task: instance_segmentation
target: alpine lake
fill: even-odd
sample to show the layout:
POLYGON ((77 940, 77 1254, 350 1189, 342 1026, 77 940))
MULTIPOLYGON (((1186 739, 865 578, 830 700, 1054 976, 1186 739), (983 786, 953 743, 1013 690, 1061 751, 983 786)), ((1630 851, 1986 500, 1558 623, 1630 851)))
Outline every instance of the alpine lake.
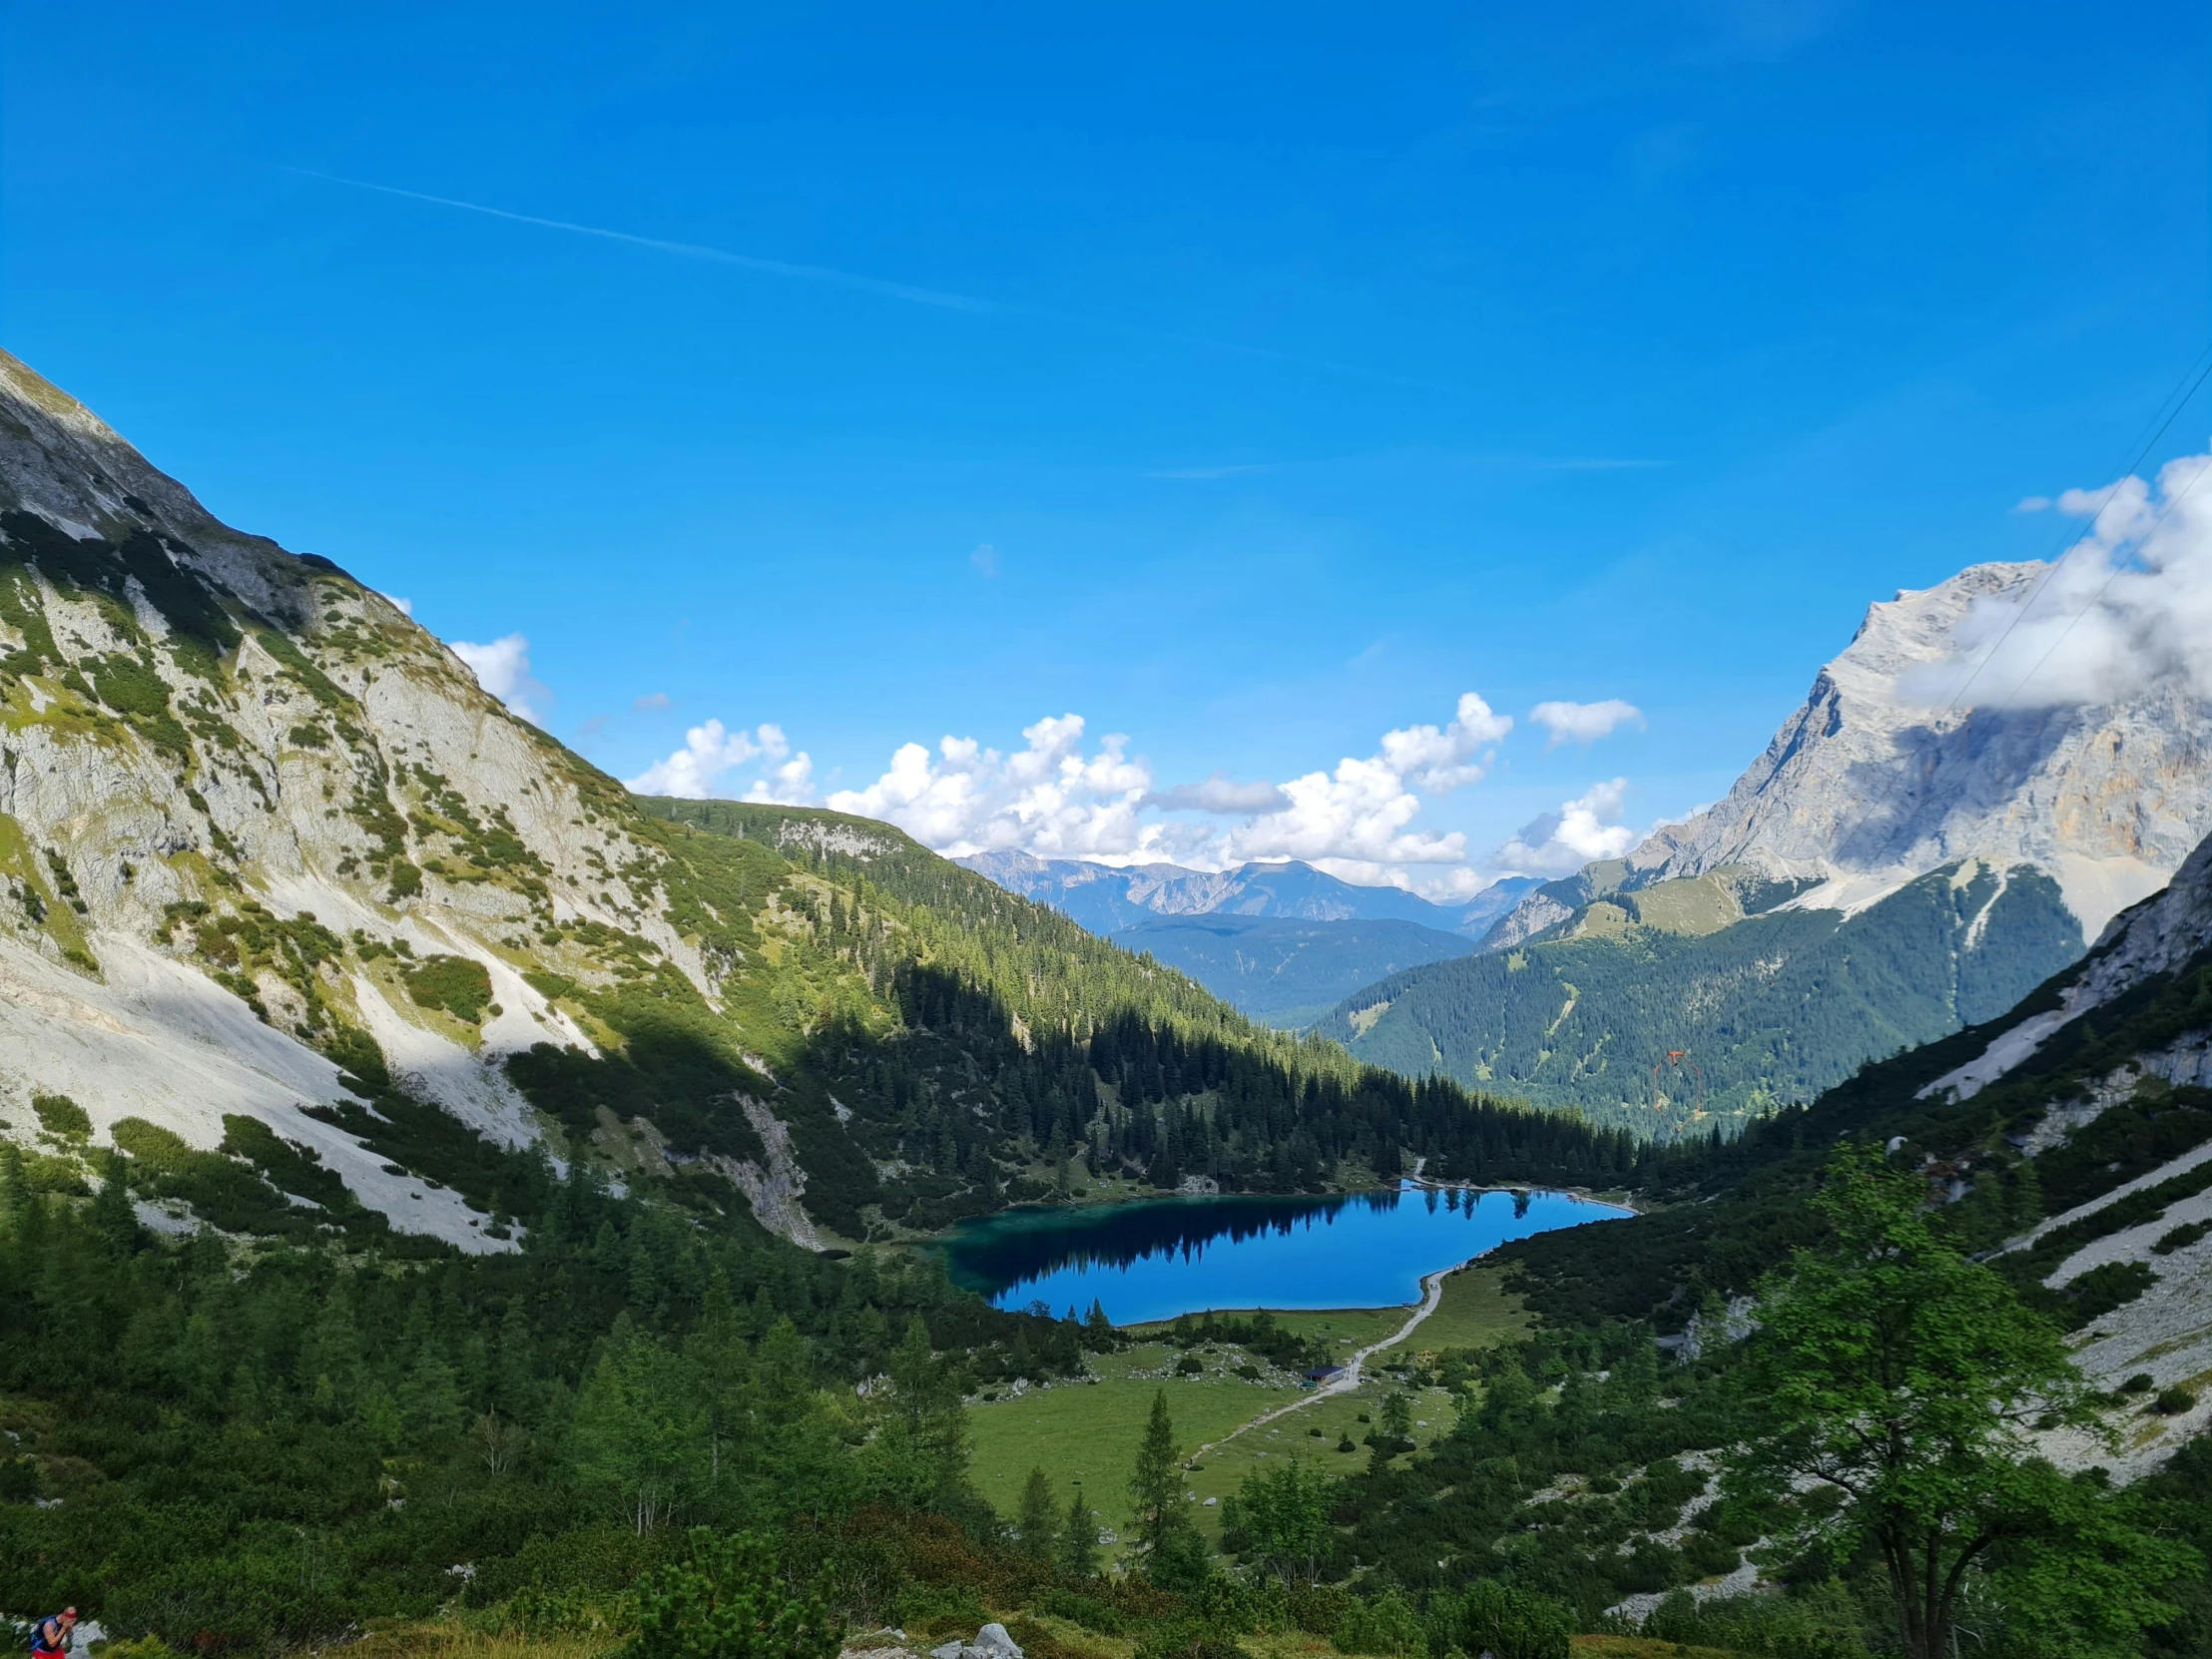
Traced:
POLYGON ((1242 1195, 1178 1197, 1100 1205, 1021 1208, 963 1224, 942 1239, 952 1281, 1008 1310, 1042 1304, 1049 1312, 1086 1314, 1095 1300, 1115 1326, 1142 1325, 1209 1310, 1379 1309, 1418 1303, 1423 1276, 1453 1268, 1513 1239, 1626 1215, 1618 1206, 1556 1191, 1442 1191, 1401 1182, 1395 1189, 1321 1198, 1242 1195))
MULTIPOLYGON (((1402 1182, 1396 1189, 1327 1197, 1195 1196, 1013 1210, 963 1224, 939 1239, 953 1281, 1001 1306, 1087 1314, 1095 1301, 1130 1340, 1117 1351, 1090 1355, 1084 1381, 997 1384, 972 1400, 973 1472, 979 1489, 1005 1516, 1015 1513, 1031 1469, 1043 1469, 1058 1503, 1079 1488, 1100 1515, 1109 1559, 1123 1552, 1130 1518, 1126 1479, 1156 1393, 1167 1397, 1201 1533, 1218 1541, 1222 1501, 1273 1458, 1306 1454, 1331 1469, 1356 1465, 1373 1411, 1405 1375, 1383 1370, 1419 1350, 1478 1347, 1515 1338, 1527 1323, 1500 1270, 1483 1263, 1444 1279, 1438 1308, 1403 1344, 1377 1356, 1359 1389, 1317 1394, 1294 1370, 1250 1367, 1243 1349, 1205 1342, 1193 1351, 1171 1341, 1163 1323, 1185 1314, 1268 1312, 1272 1321, 1336 1363, 1401 1332, 1422 1297, 1422 1281, 1517 1238, 1626 1216, 1625 1208, 1553 1190, 1440 1191, 1402 1182), (1289 1417, 1253 1424, 1263 1414, 1301 1398, 1308 1403, 1289 1417)), ((1414 1388, 1412 1441, 1420 1446, 1449 1431, 1457 1407, 1441 1388, 1414 1388)))

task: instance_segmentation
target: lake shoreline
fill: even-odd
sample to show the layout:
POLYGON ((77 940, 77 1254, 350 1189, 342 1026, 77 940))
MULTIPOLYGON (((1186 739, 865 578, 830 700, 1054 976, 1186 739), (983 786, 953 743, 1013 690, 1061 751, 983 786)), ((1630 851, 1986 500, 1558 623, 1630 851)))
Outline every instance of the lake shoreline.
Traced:
POLYGON ((1410 1190, 1482 1194, 1532 1192, 1554 1193, 1643 1215, 1649 1212, 1648 1204, 1620 1188, 1604 1189, 1530 1182, 1450 1181, 1426 1177, 1417 1173, 1358 1186, 1331 1187, 1317 1192, 1262 1192, 1234 1189, 1208 1193, 1156 1188, 1099 1195, 1085 1194, 1050 1200, 1024 1200, 981 1215, 964 1217, 932 1232, 914 1235, 900 1242, 907 1245, 941 1245, 973 1224, 1015 1214, 1109 1209, 1121 1206, 1177 1200, 1247 1199, 1328 1200, 1410 1190))
POLYGON ((968 1220, 938 1239, 954 1283, 1005 1309, 1021 1305, 1084 1309, 1103 1302, 1105 1318, 1121 1329, 1137 1328, 1208 1312, 1251 1309, 1286 1315, 1404 1308, 1418 1303, 1428 1274, 1457 1272, 1509 1243, 1562 1227, 1629 1218, 1634 1209, 1611 1198, 1548 1187, 1456 1184, 1401 1178, 1390 1184, 1343 1194, 1166 1194, 1118 1205, 1027 1205, 968 1220))

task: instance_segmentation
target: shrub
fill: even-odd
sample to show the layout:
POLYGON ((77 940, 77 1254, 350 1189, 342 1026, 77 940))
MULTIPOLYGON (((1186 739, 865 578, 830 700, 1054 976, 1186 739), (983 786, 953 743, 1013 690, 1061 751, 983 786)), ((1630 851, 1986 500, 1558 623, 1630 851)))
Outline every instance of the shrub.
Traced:
POLYGON ((1650 1592, 1662 1590, 1680 1581, 1684 1561, 1678 1552, 1654 1540, 1646 1539, 1638 1542, 1629 1556, 1616 1558, 1605 1563, 1614 1583, 1623 1591, 1650 1592))
POLYGON ((1340 1621, 1331 1637, 1335 1644, 1345 1654, 1388 1656, 1392 1659, 1411 1659, 1425 1652, 1426 1642, 1422 1624, 1410 1603, 1394 1588, 1376 1598, 1356 1600, 1340 1621))
POLYGON ((1711 1532, 1695 1531, 1685 1541, 1681 1555, 1689 1567, 1700 1577, 1722 1576, 1735 1570, 1740 1563, 1739 1551, 1711 1532))
POLYGON ((489 971, 478 961, 450 955, 432 955, 406 973, 403 980, 410 997, 420 1006, 440 1009, 467 1023, 474 1024, 482 1020, 492 996, 489 971))
POLYGON ((43 1093, 35 1093, 32 1098, 33 1108, 44 1131, 60 1140, 80 1142, 88 1139, 92 1130, 91 1120, 83 1107, 66 1095, 43 1093))
POLYGON ((2154 1254, 2169 1255, 2198 1242, 2212 1233, 2212 1218, 2179 1226, 2162 1235, 2152 1247, 2154 1254))
POLYGON ((1068 1590, 1050 1589, 1037 1598, 1037 1611, 1077 1624, 1090 1631, 1109 1636, 1120 1635, 1126 1627, 1126 1621, 1119 1611, 1101 1601, 1068 1590))
POLYGON ((632 1659, 832 1659, 840 1645, 840 1627, 818 1597, 795 1594, 786 1587, 781 1563, 767 1543, 752 1533, 719 1534, 703 1526, 690 1532, 683 1560, 641 1577, 638 1584, 638 1633, 626 1650, 632 1659))
POLYGON ((2063 1295, 2071 1304, 2072 1329, 2080 1329, 2096 1319, 2140 1297, 2155 1280, 2149 1265, 2138 1262, 2105 1263, 2080 1275, 2065 1287, 2063 1295))
POLYGON ((1195 1354, 1187 1353, 1178 1360, 1176 1370, 1180 1376, 1198 1376, 1205 1370, 1202 1360, 1195 1354))
POLYGON ((2177 1415, 2187 1412, 2197 1404, 2197 1395, 2187 1387, 2177 1384, 2161 1389, 2152 1402, 2152 1409, 2160 1415, 2177 1415))
POLYGON ((1340 1586, 1331 1584, 1294 1584, 1285 1590, 1286 1607, 1296 1628, 1311 1634, 1326 1635, 1335 1629, 1350 1607, 1352 1599, 1349 1592, 1340 1586))
POLYGON ((1787 1597, 1751 1595, 1698 1602, 1686 1591, 1672 1592, 1645 1620, 1640 1634, 1652 1640, 1721 1650, 1760 1659, 1863 1659, 1866 1652, 1858 1607, 1849 1589, 1832 1579, 1787 1597))
POLYGON ((1489 1651, 1494 1659, 1569 1659, 1569 1638, 1572 1626, 1570 1610, 1559 1603, 1488 1580, 1474 1582, 1456 1597, 1439 1597, 1432 1608, 1438 1647, 1457 1646, 1469 1655, 1489 1651))

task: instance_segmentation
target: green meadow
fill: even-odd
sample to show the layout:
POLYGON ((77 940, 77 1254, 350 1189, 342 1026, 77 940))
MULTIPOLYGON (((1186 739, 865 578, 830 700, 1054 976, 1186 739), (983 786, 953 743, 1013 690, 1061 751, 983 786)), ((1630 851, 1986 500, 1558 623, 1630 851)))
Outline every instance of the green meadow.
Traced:
MULTIPOLYGON (((1016 1513, 1029 1470, 1043 1468, 1062 1506, 1078 1482, 1105 1526, 1125 1534, 1129 1517, 1128 1478, 1155 1392, 1163 1389, 1185 1454, 1199 1453, 1186 1488, 1207 1536, 1220 1536, 1220 1503, 1272 1458, 1307 1456, 1336 1472, 1365 1464, 1371 1453, 1363 1442, 1385 1392, 1399 1382, 1381 1369, 1448 1348, 1477 1347, 1508 1339, 1524 1329, 1527 1319, 1492 1269, 1476 1267, 1449 1276, 1440 1306, 1404 1343, 1373 1356, 1363 1385, 1355 1391, 1318 1398, 1266 1425, 1231 1436, 1246 1423, 1314 1392, 1272 1369, 1257 1383, 1234 1374, 1249 1356, 1226 1346, 1194 1350, 1206 1369, 1196 1378, 1175 1373, 1182 1352, 1166 1339, 1164 1324, 1130 1328, 1134 1346, 1091 1361, 1096 1382, 1057 1383, 970 1404, 974 1479, 985 1497, 1005 1516, 1016 1513)), ((1412 1314, 1410 1306, 1376 1309, 1277 1312, 1275 1322, 1301 1336, 1326 1341, 1340 1359, 1393 1335, 1412 1314)), ((1456 1416, 1452 1397, 1439 1387, 1413 1390, 1414 1439, 1420 1446, 1449 1431, 1456 1416)))

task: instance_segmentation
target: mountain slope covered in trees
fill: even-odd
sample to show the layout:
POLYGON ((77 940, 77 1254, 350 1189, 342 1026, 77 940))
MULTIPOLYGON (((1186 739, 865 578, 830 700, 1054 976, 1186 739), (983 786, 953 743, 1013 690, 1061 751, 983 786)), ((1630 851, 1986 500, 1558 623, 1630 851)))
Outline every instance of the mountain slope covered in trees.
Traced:
POLYGON ((1362 1058, 1416 1076, 1432 1072, 1662 1135, 1723 1124, 1731 1133, 1759 1114, 1810 1101, 1873 1055, 1889 1054, 1999 1013, 2079 953, 2079 934, 2052 881, 2029 868, 1997 871, 1976 862, 1925 875, 1859 913, 1791 907, 1744 910, 1788 886, 1705 877, 1632 891, 1602 887, 1602 871, 1585 872, 1589 892, 1573 926, 1513 946, 1408 970, 1356 993, 1315 1027, 1362 1058))
POLYGON ((0 1125, 25 1144, 82 1115, 90 1150, 119 1149, 134 1191, 170 1221, 369 1247, 513 1251, 518 1211, 499 1154, 539 1146, 560 1163, 587 1161, 706 1212, 737 1208, 809 1246, 902 1233, 1053 1190, 1069 1157, 1100 1178, 1306 1188, 1392 1175, 1409 1152, 1526 1178, 1619 1180, 1636 1162, 1629 1143, 1393 1078, 1257 1028, 1184 977, 1147 965, 877 825, 817 814, 649 807, 482 692, 464 666, 397 608, 331 564, 229 529, 80 405, 11 357, 0 361, 0 1125))

